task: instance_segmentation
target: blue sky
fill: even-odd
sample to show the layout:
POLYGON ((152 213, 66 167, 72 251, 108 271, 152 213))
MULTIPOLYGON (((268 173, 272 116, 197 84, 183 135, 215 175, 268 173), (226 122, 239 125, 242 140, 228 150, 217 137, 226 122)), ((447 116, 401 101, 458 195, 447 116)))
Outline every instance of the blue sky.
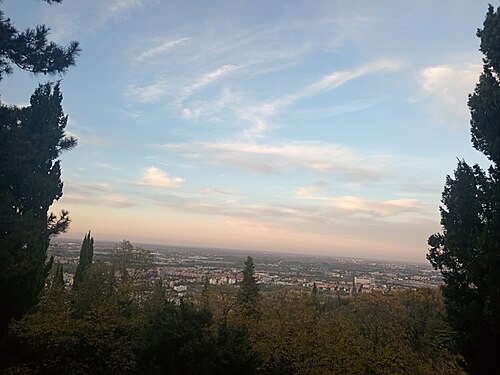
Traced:
MULTIPOLYGON (((78 148, 62 156, 64 196, 53 209, 68 208, 74 223, 65 237, 81 238, 89 228, 97 239, 236 248, 359 257, 425 261, 427 236, 439 230, 439 202, 446 175, 453 173, 457 157, 486 166, 487 162, 470 144, 467 101, 482 68, 476 29, 482 25, 488 2, 475 0, 411 1, 257 1, 65 0, 60 6, 25 0, 5 0, 1 7, 19 29, 42 22, 52 28, 51 38, 62 44, 78 39, 83 50, 76 64, 62 79, 63 106, 69 117, 68 132, 79 137, 78 148)), ((19 71, 1 81, 2 102, 24 105, 38 83, 52 79, 19 71)))

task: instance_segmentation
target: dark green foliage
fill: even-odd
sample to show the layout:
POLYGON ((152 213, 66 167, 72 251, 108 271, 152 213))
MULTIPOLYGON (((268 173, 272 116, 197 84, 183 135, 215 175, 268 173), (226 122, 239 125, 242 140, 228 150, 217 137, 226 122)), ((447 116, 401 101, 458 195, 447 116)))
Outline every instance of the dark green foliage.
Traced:
POLYGON ((106 302, 113 298, 119 298, 118 294, 124 293, 123 289, 118 290, 120 286, 116 278, 113 265, 108 264, 101 262, 96 262, 85 272, 85 276, 75 289, 77 296, 74 301, 75 313, 79 315, 84 315, 94 307, 106 302))
POLYGON ((178 306, 170 302, 163 302, 163 306, 152 313, 147 314, 148 318, 143 332, 144 336, 139 349, 140 373, 162 374, 166 373, 178 375, 197 374, 240 374, 244 375, 255 373, 256 358, 248 341, 246 328, 230 327, 227 322, 222 322, 214 331, 214 324, 210 311, 205 308, 199 308, 188 302, 183 302, 178 306))
POLYGON ((227 321, 223 321, 218 327, 217 338, 216 368, 213 374, 230 375, 234 374, 247 375, 254 374, 256 370, 257 358, 252 348, 248 339, 248 329, 242 326, 230 327, 227 321))
MULTIPOLYGON (((38 87, 31 98, 30 106, 24 108, 8 107, 0 103, 0 307, 0 337, 4 336, 11 317, 20 317, 35 304, 51 266, 51 261, 46 262, 46 252, 50 237, 66 230, 69 224, 68 212, 63 211, 59 217, 52 214, 47 215, 49 206, 62 196, 61 170, 58 158, 61 152, 76 146, 76 139, 65 136, 64 129, 68 120, 61 108, 62 96, 58 85, 46 84, 38 87)), ((75 58, 79 52, 78 43, 73 42, 66 48, 47 41, 49 29, 42 24, 19 32, 0 9, 0 80, 12 71, 12 64, 32 73, 54 74, 63 73, 75 63, 75 58)), ((44 0, 50 4, 61 0, 44 0)))
POLYGON ((55 288, 64 288, 64 284, 63 265, 59 263, 54 263, 53 268, 53 272, 52 283, 51 287, 54 289, 55 288))
POLYGON ((473 146, 479 151, 483 152, 492 162, 498 165, 500 161, 500 85, 499 77, 500 71, 500 8, 495 9, 490 5, 484 22, 483 29, 477 31, 477 36, 481 38, 480 50, 484 53, 483 63, 483 72, 479 78, 479 82, 476 86, 474 93, 470 95, 468 104, 470 109, 471 117, 471 130, 473 146))
MULTIPOLYGON (((78 42, 71 42, 68 47, 63 47, 47 40, 50 29, 44 25, 38 25, 20 32, 14 27, 9 18, 5 17, 4 13, 0 9, 0 81, 4 75, 12 73, 12 64, 13 64, 24 70, 34 73, 50 74, 65 73, 69 67, 75 64, 75 59, 80 51, 78 42)), ((49 3, 62 2, 58 0, 44 0, 49 3)))
POLYGON ((500 338, 500 229, 499 213, 500 194, 496 168, 491 168, 488 175, 477 166, 471 167, 461 160, 458 165, 454 178, 448 177, 443 195, 441 212, 443 233, 432 235, 429 239, 430 248, 428 258, 433 266, 441 271, 445 285, 444 292, 449 320, 455 332, 459 350, 468 362, 467 367, 472 374, 488 373, 496 365, 494 354, 496 344, 500 338))
POLYGON ((75 310, 77 314, 83 315, 102 303, 106 303, 112 300, 117 301, 132 314, 132 310, 143 304, 155 288, 149 279, 150 273, 154 265, 151 253, 145 250, 137 249, 128 241, 124 240, 118 245, 109 259, 105 261, 99 261, 92 264, 84 271, 82 280, 75 289, 76 293, 78 297, 75 301, 75 310))
POLYGON ((499 27, 500 21, 500 17, 499 8, 495 11, 494 7, 490 5, 483 26, 483 30, 479 29, 477 32, 477 36, 481 39, 480 50, 485 56, 484 59, 485 67, 491 69, 496 72, 500 72, 500 31, 499 27))
POLYGON ((52 288, 43 293, 41 302, 21 320, 13 324, 10 333, 11 344, 8 349, 13 351, 13 363, 7 364, 14 368, 28 368, 30 373, 75 373, 88 374, 130 373, 137 365, 135 351, 140 333, 144 331, 146 312, 153 314, 164 301, 157 289, 142 282, 137 285, 140 291, 131 287, 130 279, 122 279, 117 271, 119 264, 129 270, 130 274, 134 274, 134 264, 126 264, 122 259, 118 264, 116 256, 105 262, 94 262, 84 273, 84 277, 76 289, 67 290, 60 288, 52 288), (139 293, 145 298, 136 298, 139 293))
POLYGON ((62 152, 70 149, 76 145, 76 139, 64 135, 67 121, 61 106, 62 96, 58 84, 45 84, 39 86, 31 98, 30 106, 22 108, 0 106, 0 193, 0 306, 0 337, 12 316, 20 316, 36 302, 38 296, 44 285, 47 274, 52 264, 46 264, 46 253, 50 237, 66 230, 69 224, 68 212, 63 211, 60 217, 47 213, 51 204, 62 196, 61 168, 58 158, 62 152))
POLYGON ((456 334, 458 350, 466 359, 466 367, 471 374, 480 374, 493 373, 497 367, 498 343, 500 339, 500 188, 499 176, 500 148, 500 88, 499 84, 500 62, 500 8, 495 10, 491 5, 486 15, 483 29, 476 34, 481 38, 481 51, 485 54, 483 71, 473 94, 469 98, 468 104, 471 112, 471 130, 473 146, 487 156, 493 164, 486 173, 478 165, 470 166, 464 161, 459 161, 453 178, 448 175, 442 197, 441 218, 443 233, 431 235, 428 242, 430 247, 427 257, 433 266, 441 271, 445 284, 444 293, 449 321, 456 334))
POLYGON ((80 295, 71 290, 53 290, 46 294, 34 312, 26 315, 23 319, 13 324, 10 333, 10 345, 6 350, 12 351, 12 357, 16 359, 10 365, 11 369, 25 368, 25 373, 111 374, 129 373, 135 365, 135 356, 133 350, 136 335, 141 329, 137 315, 130 315, 129 309, 121 298, 111 298, 92 305, 85 313, 77 311, 80 295))
POLYGON ((215 341, 210 329, 212 321, 210 312, 206 310, 197 310, 193 304, 183 303, 179 306, 169 302, 165 302, 160 312, 152 317, 146 325, 144 341, 141 350, 140 357, 143 368, 151 373, 188 374, 211 374, 215 365, 214 361, 215 351, 214 353, 215 341))
POLYGON ((239 303, 243 310, 244 314, 248 316, 255 317, 258 315, 257 303, 259 294, 259 288, 256 281, 254 274, 254 265, 252 257, 248 256, 244 264, 243 275, 243 279, 240 285, 240 289, 239 293, 238 298, 239 303))
POLYGON ((78 284, 82 282, 85 271, 91 266, 93 257, 93 251, 94 239, 91 237, 90 230, 87 235, 85 235, 82 245, 79 257, 79 261, 74 276, 73 287, 78 287, 78 284))

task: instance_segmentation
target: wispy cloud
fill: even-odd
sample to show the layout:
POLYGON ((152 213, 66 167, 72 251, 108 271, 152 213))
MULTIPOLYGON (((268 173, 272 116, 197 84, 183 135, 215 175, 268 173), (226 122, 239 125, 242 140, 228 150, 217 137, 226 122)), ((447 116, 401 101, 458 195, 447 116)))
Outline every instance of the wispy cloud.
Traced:
POLYGON ((183 88, 176 99, 175 104, 181 111, 182 116, 189 119, 217 115, 220 111, 225 109, 229 103, 234 102, 234 98, 230 90, 223 87, 220 92, 219 97, 212 101, 197 103, 193 103, 185 105, 184 102, 190 98, 196 92, 220 80, 225 76, 240 69, 240 66, 232 65, 224 65, 210 72, 204 74, 183 88))
POLYGON ((126 15, 130 11, 136 8, 143 6, 147 0, 109 0, 101 4, 105 6, 101 9, 100 16, 103 23, 107 22, 110 19, 120 19, 126 15))
POLYGON ((240 69, 239 66, 227 64, 213 71, 206 73, 184 89, 183 91, 182 98, 186 98, 191 95, 196 91, 208 85, 221 78, 229 73, 240 69))
POLYGON ((294 111, 293 113, 299 115, 307 116, 309 117, 314 116, 318 118, 335 116, 348 113, 361 111, 370 108, 374 106, 383 100, 379 98, 380 99, 361 100, 357 100, 350 102, 326 107, 318 108, 299 109, 294 111))
POLYGON ((185 179, 178 177, 170 177, 167 173, 163 171, 158 168, 151 166, 145 170, 143 174, 143 178, 139 184, 144 186, 155 187, 175 187, 180 185, 185 182, 185 179))
POLYGON ((130 202, 126 196, 116 194, 110 195, 99 195, 90 197, 86 195, 82 194, 78 194, 68 193, 63 196, 63 202, 67 203, 83 205, 100 206, 102 205, 115 208, 129 208, 134 206, 137 204, 130 202))
MULTIPOLYGON (((248 105, 257 100, 243 97, 237 92, 233 91, 230 86, 224 86, 219 92, 217 97, 210 96, 199 100, 184 104, 195 92, 238 70, 243 70, 242 65, 225 65, 215 70, 205 74, 183 88, 176 101, 176 105, 181 111, 183 118, 196 119, 204 118, 213 120, 224 113, 233 116, 235 122, 239 123, 250 124, 243 132, 244 137, 252 138, 265 134, 274 125, 272 118, 281 111, 307 98, 323 94, 334 90, 354 79, 367 75, 382 72, 391 72, 401 69, 402 62, 398 60, 379 60, 361 66, 350 71, 339 71, 326 75, 315 81, 288 94, 284 94, 275 99, 260 102, 260 104, 248 105)), ((345 103, 336 109, 329 108, 329 115, 355 111, 364 109, 374 105, 376 101, 365 102, 345 103)))
POLYGON ((362 214, 374 217, 385 217, 398 216, 402 214, 422 212, 424 205, 416 199, 402 199, 380 200, 369 199, 361 197, 351 196, 344 196, 334 197, 315 195, 315 192, 309 191, 302 191, 303 195, 297 194, 303 199, 307 199, 317 201, 334 208, 338 210, 342 210, 351 215, 362 214))
POLYGON ((150 199, 163 206, 178 210, 184 213, 192 213, 238 219, 254 219, 285 224, 307 225, 316 223, 323 225, 334 222, 348 222, 352 224, 367 222, 393 219, 397 218, 400 222, 424 219, 428 216, 426 205, 417 199, 404 198, 388 199, 377 199, 360 196, 330 196, 311 190, 302 192, 302 196, 298 196, 293 200, 287 200, 286 204, 278 198, 265 202, 250 203, 246 200, 228 200, 221 196, 217 195, 208 196, 204 194, 170 195, 144 195, 145 198, 150 199))
POLYGON ((116 192, 110 184, 106 183, 93 183, 89 184, 85 183, 72 183, 65 184, 65 191, 63 197, 63 202, 72 204, 96 206, 100 206, 102 205, 115 208, 127 208, 135 206, 136 204, 130 201, 127 196, 116 192))
POLYGON ((234 115, 235 107, 240 99, 238 95, 228 89, 222 89, 217 97, 212 101, 207 101, 199 103, 193 103, 189 105, 184 105, 180 102, 177 103, 181 110, 182 116, 187 119, 208 119, 211 121, 217 120, 221 118, 234 115))
POLYGON ((95 0, 88 0, 81 2, 64 2, 59 6, 51 8, 46 17, 46 23, 50 25, 52 31, 51 36, 51 40, 60 41, 64 41, 70 38, 79 38, 86 33, 94 33, 111 22, 118 22, 126 20, 130 15, 132 11, 142 7, 152 0, 109 0, 105 1, 95 0))
POLYGON ((295 193, 297 197, 304 198, 310 197, 311 196, 323 190, 324 190, 327 185, 327 183, 323 180, 313 185, 306 186, 302 186, 296 189, 295 193))
POLYGON ((362 66, 352 71, 342 71, 334 72, 323 77, 317 81, 299 90, 294 94, 283 96, 272 102, 264 104, 261 109, 263 114, 272 114, 282 108, 290 105, 302 99, 312 96, 318 95, 335 89, 356 78, 366 75, 384 71, 394 71, 399 70, 402 65, 400 61, 392 60, 380 60, 362 66))
POLYGON ((274 100, 266 102, 258 106, 248 109, 243 112, 243 117, 253 123, 252 128, 246 130, 244 135, 251 136, 258 135, 267 130, 269 122, 268 118, 283 109, 294 104, 303 99, 314 96, 334 90, 352 80, 370 74, 387 71, 395 71, 400 69, 402 65, 401 61, 397 60, 380 60, 369 63, 351 71, 337 71, 322 77, 322 78, 290 94, 284 95, 274 100))
POLYGON ((190 157, 196 156, 203 160, 218 164, 227 164, 248 169, 261 174, 282 173, 299 168, 322 173, 330 173, 339 172, 361 181, 375 180, 385 173, 388 162, 394 159, 391 155, 383 154, 364 154, 347 147, 331 143, 309 142, 295 142, 271 144, 261 144, 253 142, 234 142, 230 143, 211 143, 168 144, 159 146, 165 150, 190 157))
POLYGON ((148 103, 155 102, 166 94, 169 88, 169 84, 167 80, 158 80, 160 81, 151 84, 142 86, 130 85, 127 87, 126 94, 131 98, 136 101, 143 103, 148 103))
POLYGON ((163 42, 156 46, 146 50, 141 53, 137 56, 137 60, 142 61, 158 57, 158 56, 162 55, 176 47, 187 43, 191 39, 186 37, 175 39, 170 39, 163 42))

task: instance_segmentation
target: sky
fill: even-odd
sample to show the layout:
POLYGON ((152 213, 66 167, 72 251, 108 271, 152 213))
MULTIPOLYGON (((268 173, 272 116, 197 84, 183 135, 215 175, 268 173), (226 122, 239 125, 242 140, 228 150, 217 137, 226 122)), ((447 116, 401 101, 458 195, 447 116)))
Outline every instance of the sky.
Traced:
POLYGON ((61 79, 64 111, 69 117, 67 132, 80 140, 76 149, 61 155, 65 196, 52 207, 53 211, 70 210, 71 228, 63 237, 82 238, 89 229, 96 240, 119 241, 126 238, 133 242, 257 250, 425 262, 428 235, 440 231, 439 205, 447 173, 452 175, 458 158, 487 167, 489 162, 471 146, 467 95, 472 92, 482 68, 476 29, 482 26, 489 2, 480 0, 260 1, 65 0, 58 6, 30 0, 4 0, 0 7, 19 29, 42 23, 51 28, 51 39, 64 45, 75 39, 81 43, 82 53, 64 77, 37 76, 18 70, 0 82, 3 103, 25 105, 38 83, 61 79))

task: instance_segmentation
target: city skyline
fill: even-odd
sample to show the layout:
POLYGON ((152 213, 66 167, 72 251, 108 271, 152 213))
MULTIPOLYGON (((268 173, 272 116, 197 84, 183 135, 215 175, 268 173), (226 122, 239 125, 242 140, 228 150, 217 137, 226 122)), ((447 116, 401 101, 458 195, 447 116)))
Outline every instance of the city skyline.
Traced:
MULTIPOLYGON (((80 139, 78 147, 62 156, 64 195, 53 210, 69 209, 73 223, 65 237, 80 238, 90 229, 96 239, 117 241, 124 238, 137 242, 321 254, 346 257, 425 261, 428 236, 440 230, 439 203, 446 176, 453 173, 458 158, 487 167, 487 161, 471 147, 467 95, 473 91, 482 68, 476 29, 482 26, 488 1, 424 1, 409 5, 393 0, 381 4, 362 0, 353 4, 326 1, 313 3, 233 2, 228 1, 167 3, 155 0, 65 2, 51 6, 41 2, 5 0, 4 11, 19 29, 43 22, 52 29, 51 38, 62 45, 77 39, 83 48, 76 65, 62 78, 63 108, 69 116, 68 133, 80 139)), ((61 78, 36 76, 17 70, 1 82, 3 103, 26 105, 37 83, 61 78)))

